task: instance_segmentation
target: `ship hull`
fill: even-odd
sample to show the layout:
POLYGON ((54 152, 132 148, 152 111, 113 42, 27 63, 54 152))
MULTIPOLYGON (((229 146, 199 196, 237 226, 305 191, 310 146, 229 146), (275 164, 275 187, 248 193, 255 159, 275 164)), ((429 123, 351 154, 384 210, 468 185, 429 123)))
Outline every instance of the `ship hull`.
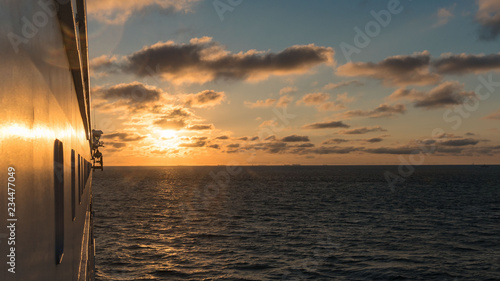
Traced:
POLYGON ((77 8, 74 1, 17 1, 0 0, 0 182, 2 186, 0 193, 0 280, 92 280, 93 271, 92 204, 92 179, 90 139, 90 124, 88 82, 85 78, 86 64, 86 43, 81 45, 79 29, 64 21, 61 13, 72 11, 72 19, 77 8), (77 66, 69 51, 76 45, 79 56, 77 66), (70 38, 75 42, 72 47, 70 38), (80 74, 81 81, 75 73, 80 74))

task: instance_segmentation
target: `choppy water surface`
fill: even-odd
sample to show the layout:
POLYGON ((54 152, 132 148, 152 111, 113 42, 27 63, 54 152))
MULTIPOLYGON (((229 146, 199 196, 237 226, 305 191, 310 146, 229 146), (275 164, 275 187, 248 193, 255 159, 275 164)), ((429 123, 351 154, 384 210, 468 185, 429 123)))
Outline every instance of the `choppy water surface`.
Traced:
POLYGON ((97 280, 388 280, 500 280, 500 166, 481 167, 473 166, 420 166, 405 183, 393 190, 389 188, 383 176, 385 170, 396 171, 397 167, 369 166, 292 166, 288 167, 247 167, 228 171, 226 167, 109 167, 94 173, 93 190, 94 196, 97 280))

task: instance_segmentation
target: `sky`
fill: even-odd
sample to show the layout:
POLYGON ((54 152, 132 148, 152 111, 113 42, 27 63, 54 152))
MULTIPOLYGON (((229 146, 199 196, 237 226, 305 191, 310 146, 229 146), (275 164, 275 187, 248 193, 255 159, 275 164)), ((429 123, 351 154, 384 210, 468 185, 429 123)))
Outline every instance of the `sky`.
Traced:
POLYGON ((210 0, 147 0, 143 1, 87 0, 88 33, 94 128, 102 130, 105 146, 102 150, 107 165, 282 165, 291 164, 314 165, 420 165, 443 164, 500 164, 500 52, 500 0, 431 1, 391 0, 386 1, 210 0))

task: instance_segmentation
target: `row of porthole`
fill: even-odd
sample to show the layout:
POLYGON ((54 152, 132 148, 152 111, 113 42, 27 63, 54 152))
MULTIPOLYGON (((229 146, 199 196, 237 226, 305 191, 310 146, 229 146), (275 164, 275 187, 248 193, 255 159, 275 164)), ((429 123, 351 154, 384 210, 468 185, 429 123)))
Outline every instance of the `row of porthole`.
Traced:
MULTIPOLYGON (((64 168, 63 145, 61 141, 56 139, 54 145, 54 199, 55 205, 55 250, 56 264, 61 264, 64 253, 64 168)), ((91 163, 78 154, 77 158, 75 152, 72 148, 71 153, 71 196, 72 202, 71 206, 72 212, 72 220, 76 220, 76 179, 78 175, 78 201, 81 205, 82 196, 89 178, 92 167, 91 163)))

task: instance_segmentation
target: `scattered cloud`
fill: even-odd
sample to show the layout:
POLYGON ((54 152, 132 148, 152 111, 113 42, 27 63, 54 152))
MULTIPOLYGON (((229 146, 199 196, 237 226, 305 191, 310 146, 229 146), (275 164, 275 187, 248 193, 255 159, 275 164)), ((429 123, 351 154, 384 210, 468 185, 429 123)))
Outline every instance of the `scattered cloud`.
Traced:
POLYGON ((341 131, 340 134, 363 134, 373 132, 383 132, 388 131, 379 126, 374 126, 376 127, 364 127, 356 128, 348 130, 341 131))
POLYGON ((363 140, 363 141, 371 143, 375 143, 382 142, 383 140, 383 138, 377 137, 373 138, 371 138, 363 140))
POLYGON ((331 97, 327 94, 323 93, 311 93, 303 96, 301 100, 297 101, 297 104, 314 105, 318 105, 323 103, 331 97))
POLYGON ((491 71, 500 71, 500 53, 496 54, 492 54, 486 55, 482 54, 478 55, 468 54, 463 53, 461 54, 445 54, 441 56, 432 63, 437 72, 444 74, 465 74, 472 73, 476 74, 491 71))
POLYGON ((469 138, 466 138, 462 139, 454 139, 440 142, 439 144, 446 146, 462 146, 471 145, 475 145, 480 142, 479 141, 479 140, 469 138))
POLYGON ((100 97, 107 100, 111 100, 115 101, 120 100, 125 102, 130 105, 147 103, 159 100, 162 94, 162 90, 158 88, 151 86, 146 85, 139 82, 132 82, 130 83, 124 83, 112 86, 107 88, 105 87, 97 87, 93 88, 93 92, 100 97))
POLYGON ((298 91, 298 88, 296 87, 288 86, 286 87, 285 87, 281 89, 280 88, 279 94, 282 95, 288 94, 291 93, 298 91))
POLYGON ((269 98, 271 99, 262 100, 258 100, 255 102, 250 102, 246 101, 244 102, 245 106, 246 106, 250 108, 266 108, 270 107, 274 105, 276 101, 276 99, 273 99, 269 98))
POLYGON ((359 151, 363 149, 362 147, 343 147, 336 146, 332 147, 320 147, 316 149, 309 151, 315 154, 347 154, 352 152, 359 151))
POLYGON ((500 120, 500 109, 496 111, 482 118, 485 119, 496 120, 500 120))
POLYGON ((181 147, 192 148, 204 147, 206 145, 206 141, 204 140, 197 140, 197 141, 185 143, 181 143, 177 146, 181 147))
POLYGON ((447 8, 440 8, 437 12, 435 16, 437 20, 437 21, 433 26, 433 27, 437 27, 442 26, 446 24, 454 17, 453 12, 456 6, 456 3, 453 4, 453 5, 447 8))
POLYGON ((213 124, 195 124, 197 125, 192 125, 185 128, 188 130, 198 130, 196 131, 203 130, 213 130, 214 128, 213 124))
POLYGON ((142 136, 135 133, 113 133, 109 134, 103 134, 103 138, 104 140, 109 139, 113 139, 118 140, 124 142, 137 141, 142 140, 147 137, 146 136, 142 136))
POLYGON ((422 151, 415 147, 409 146, 401 146, 397 147, 383 147, 368 149, 364 149, 365 152, 375 154, 417 154, 421 152, 419 151, 422 151))
POLYGON ((387 105, 389 104, 381 104, 376 108, 372 110, 351 110, 338 115, 343 118, 360 117, 379 118, 386 117, 393 117, 399 114, 404 114, 406 111, 406 106, 403 104, 387 105))
POLYGON ((191 94, 187 95, 184 99, 184 101, 187 107, 188 106, 198 108, 205 108, 212 107, 221 103, 226 97, 224 92, 216 92, 212 90, 205 90, 203 91, 195 94, 191 94))
POLYGON ((325 145, 332 144, 339 144, 347 142, 350 142, 350 140, 344 139, 337 138, 333 139, 329 139, 325 141, 324 141, 321 143, 325 145))
POLYGON ((155 6, 165 11, 174 12, 186 12, 191 11, 192 7, 200 0, 145 0, 141 1, 129 0, 89 0, 87 3, 87 10, 89 15, 99 21, 109 24, 122 24, 135 12, 140 11, 149 6, 155 6))
POLYGON ((171 110, 164 115, 165 118, 185 118, 193 115, 193 114, 184 108, 175 108, 171 110))
POLYGON ((278 122, 276 120, 272 119, 273 120, 267 120, 262 122, 259 126, 261 128, 272 127, 270 128, 276 127, 278 126, 278 122))
POLYGON ((383 81, 385 85, 392 86, 425 85, 431 85, 436 84, 441 80, 441 76, 437 74, 429 72, 429 66, 431 59, 430 53, 426 51, 425 51, 411 55, 402 55, 389 57, 378 63, 352 62, 347 63, 337 68, 337 75, 341 76, 356 77, 368 77, 381 80, 383 81))
POLYGON ((286 107, 292 102, 294 98, 288 95, 282 95, 278 101, 277 100, 276 106, 279 107, 286 107))
POLYGON ((140 77, 151 76, 159 76, 174 83, 204 83, 221 79, 253 81, 264 80, 271 76, 280 76, 294 74, 303 74, 309 71, 314 67, 323 64, 331 66, 335 65, 333 48, 317 46, 313 44, 291 46, 277 53, 253 50, 245 52, 233 53, 226 50, 225 46, 213 41, 211 37, 192 38, 188 44, 177 44, 172 41, 156 43, 120 59, 115 58, 116 64, 101 58, 100 65, 93 65, 93 73, 100 71, 106 71, 110 69, 117 68, 124 72, 134 74, 140 77))
POLYGON ((340 109, 344 107, 344 106, 340 104, 336 104, 335 102, 329 101, 330 97, 330 95, 325 93, 310 93, 305 95, 304 95, 301 100, 297 101, 296 104, 299 105, 303 104, 307 106, 314 106, 320 111, 324 111, 340 109))
POLYGON ((310 141, 308 136, 303 136, 293 135, 289 135, 291 136, 287 136, 282 139, 282 142, 308 142, 310 141))
POLYGON ((496 39, 500 33, 500 2, 496 0, 477 0, 478 8, 476 15, 476 21, 480 24, 479 35, 479 40, 491 41, 496 39))
POLYGON ((346 124, 341 121, 330 121, 326 122, 319 122, 306 125, 305 125, 301 128, 306 129, 322 129, 341 128, 349 128, 350 126, 346 124))
POLYGON ((352 85, 356 86, 360 86, 364 85, 364 83, 357 80, 351 80, 347 81, 343 81, 338 83, 330 83, 324 86, 323 89, 326 90, 331 90, 352 85))
POLYGON ((336 97, 336 102, 343 105, 355 101, 355 98, 353 97, 348 97, 348 96, 347 92, 343 92, 345 93, 339 94, 336 97))
POLYGON ((107 141, 106 146, 111 146, 117 149, 123 148, 126 147, 126 143, 114 142, 108 142, 107 141))
POLYGON ((388 97, 390 100, 405 99, 412 101, 415 107, 421 107, 427 109, 433 109, 462 104, 467 101, 468 98, 475 97, 475 92, 468 92, 464 90, 464 85, 454 81, 446 81, 427 92, 420 91, 413 89, 410 90, 402 88, 397 90, 388 97))
POLYGON ((181 120, 171 119, 167 117, 160 117, 162 118, 156 120, 153 124, 163 129, 170 129, 177 130, 181 129, 186 126, 186 124, 185 120, 181 120))

